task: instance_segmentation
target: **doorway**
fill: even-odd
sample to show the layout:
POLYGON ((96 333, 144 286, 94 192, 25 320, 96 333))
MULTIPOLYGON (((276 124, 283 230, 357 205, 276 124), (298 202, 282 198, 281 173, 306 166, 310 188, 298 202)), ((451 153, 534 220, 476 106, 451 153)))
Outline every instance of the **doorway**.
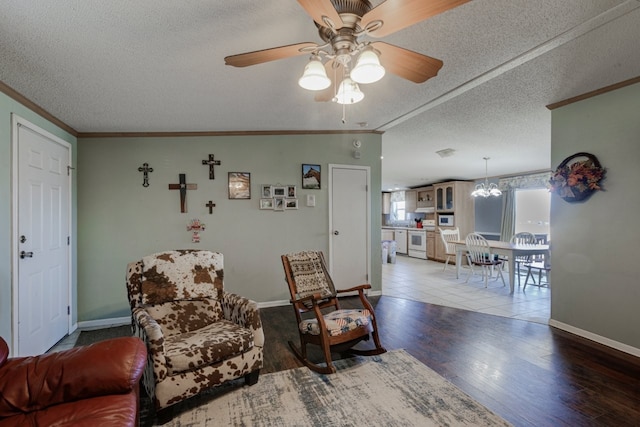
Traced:
POLYGON ((341 288, 346 288, 369 282, 370 278, 371 241, 370 230, 370 168, 365 166, 343 165, 329 164, 329 171, 329 266, 333 280, 341 288))
POLYGON ((71 145, 63 140, 16 115, 12 115, 13 180, 12 195, 12 253, 12 295, 12 316, 13 322, 12 347, 14 356, 30 356, 44 353, 70 332, 71 326, 70 304, 71 298, 71 249, 70 240, 71 218, 71 179, 70 175, 71 145))

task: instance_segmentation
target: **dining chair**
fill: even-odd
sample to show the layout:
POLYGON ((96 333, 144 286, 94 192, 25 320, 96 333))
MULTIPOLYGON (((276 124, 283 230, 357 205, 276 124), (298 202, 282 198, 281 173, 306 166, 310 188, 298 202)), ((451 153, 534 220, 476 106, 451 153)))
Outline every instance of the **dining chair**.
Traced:
POLYGON ((446 258, 444 266, 443 271, 445 271, 451 257, 455 260, 456 252, 456 245, 452 242, 460 240, 459 228, 449 229, 444 229, 439 227, 440 236, 442 241, 444 245, 446 258))
MULTIPOLYGON (((549 274, 551 270, 550 253, 543 256, 542 261, 534 260, 528 263, 524 264, 527 268, 527 273, 523 287, 523 291, 525 290, 528 283, 529 276, 533 279, 533 284, 539 287, 543 286, 542 279, 542 273, 545 272, 546 285, 550 286, 549 274), (536 285, 535 279, 533 273, 534 269, 538 271, 538 281, 536 285)), ((549 247, 551 246, 549 243, 549 247)))
MULTIPOLYGON (((495 257, 491 250, 489 243, 483 236, 477 233, 471 233, 466 236, 465 241, 468 253, 468 259, 472 265, 481 267, 485 286, 485 289, 488 285, 488 279, 492 270, 495 266, 497 273, 496 280, 499 275, 503 283, 503 286, 506 286, 502 272, 502 267, 503 261, 500 259, 495 257)), ((471 268, 465 282, 466 284, 473 273, 471 268)))
MULTIPOLYGON (((521 232, 516 234, 509 240, 513 244, 537 244, 538 240, 534 234, 529 232, 521 232)), ((516 275, 518 279, 518 285, 520 288, 521 280, 521 274, 520 272, 522 264, 529 263, 534 261, 531 256, 516 256, 514 261, 516 268, 516 275)))

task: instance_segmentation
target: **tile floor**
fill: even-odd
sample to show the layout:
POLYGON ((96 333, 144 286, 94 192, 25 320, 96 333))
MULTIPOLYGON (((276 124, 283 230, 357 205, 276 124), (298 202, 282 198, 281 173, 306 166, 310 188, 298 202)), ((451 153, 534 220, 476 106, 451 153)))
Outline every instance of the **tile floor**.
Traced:
MULTIPOLYGON (((449 265, 444 272, 442 263, 398 255, 395 264, 382 263, 382 294, 386 295, 479 312, 547 324, 550 317, 550 288, 532 286, 530 281, 525 292, 516 284, 514 295, 509 295, 508 272, 503 272, 507 286, 502 287, 502 281, 489 279, 488 287, 484 289, 484 283, 479 273, 473 276, 465 283, 468 270, 461 270, 460 279, 455 279, 455 265, 449 265)), ((524 275, 520 281, 524 285, 524 275)))

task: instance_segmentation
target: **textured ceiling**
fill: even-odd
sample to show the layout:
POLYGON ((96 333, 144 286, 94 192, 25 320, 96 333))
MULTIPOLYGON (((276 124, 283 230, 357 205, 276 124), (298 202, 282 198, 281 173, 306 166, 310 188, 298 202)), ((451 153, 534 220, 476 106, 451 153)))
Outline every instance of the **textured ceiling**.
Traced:
POLYGON ((315 25, 296 0, 232 1, 82 0, 4 0, 0 9, 0 80, 79 132, 247 131, 300 130, 383 130, 382 189, 420 185, 449 178, 472 179, 484 176, 484 157, 489 156, 489 175, 502 175, 550 168, 550 115, 544 106, 640 75, 640 0, 474 0, 384 38, 387 42, 443 60, 444 65, 438 76, 419 85, 389 74, 379 82, 361 87, 366 96, 362 102, 346 108, 346 124, 341 123, 342 109, 338 104, 313 102, 314 94, 296 86, 308 58, 301 56, 244 68, 224 66, 224 56, 300 42, 320 42, 315 25), (457 150, 453 157, 441 158, 434 151, 446 148, 457 150))

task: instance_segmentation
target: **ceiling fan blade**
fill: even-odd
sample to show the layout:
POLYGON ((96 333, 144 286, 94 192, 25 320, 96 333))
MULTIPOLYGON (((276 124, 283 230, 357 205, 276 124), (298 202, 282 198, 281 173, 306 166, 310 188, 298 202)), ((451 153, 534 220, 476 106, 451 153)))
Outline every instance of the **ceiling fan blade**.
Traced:
POLYGON ((318 24, 325 27, 331 27, 323 18, 323 16, 327 18, 332 22, 335 29, 343 28, 343 21, 330 0, 298 0, 299 3, 312 18, 318 24))
POLYGON ((381 53, 379 58, 382 66, 389 72, 398 76, 416 83, 422 83, 431 78, 436 76, 443 65, 441 60, 383 42, 373 42, 372 45, 381 53))
POLYGON ((244 67, 272 61, 300 55, 309 54, 314 48, 318 46, 317 43, 307 42, 250 52, 229 56, 225 57, 225 64, 237 67, 244 67))
POLYGON ((360 24, 361 28, 366 28, 367 25, 375 21, 380 21, 383 23, 381 27, 370 32, 369 35, 373 37, 383 37, 410 26, 431 17, 468 2, 469 0, 387 0, 363 16, 360 24))

